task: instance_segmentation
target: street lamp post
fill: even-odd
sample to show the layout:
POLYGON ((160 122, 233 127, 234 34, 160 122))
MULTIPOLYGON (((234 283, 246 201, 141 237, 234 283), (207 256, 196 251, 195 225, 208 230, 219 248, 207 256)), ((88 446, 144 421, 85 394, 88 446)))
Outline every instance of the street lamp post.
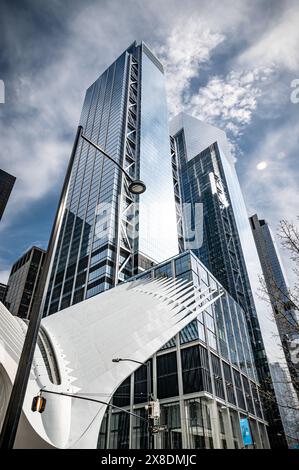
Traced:
MULTIPOLYGON (((151 372, 151 362, 149 359, 146 363, 142 362, 132 359, 124 358, 115 358, 111 361, 116 363, 125 361, 132 362, 142 365, 145 365, 147 368, 147 396, 148 404, 152 401, 153 397, 152 387, 151 372)), ((154 425, 153 418, 150 417, 150 411, 148 408, 148 445, 149 449, 153 449, 154 448, 153 441, 153 435, 152 430, 154 425)))
POLYGON ((133 180, 129 173, 115 160, 104 150, 96 144, 93 142, 82 133, 81 135, 82 139, 83 139, 97 150, 100 152, 117 166, 124 175, 125 175, 129 182, 129 186, 128 188, 131 193, 136 194, 141 194, 146 191, 146 187, 143 181, 139 180, 133 180))
POLYGON ((15 378, 0 435, 0 449, 12 449, 14 444, 15 439, 21 414, 32 364, 43 312, 43 296, 52 264, 53 255, 56 246, 62 223, 65 206, 73 165, 80 139, 83 139, 116 165, 124 174, 129 182, 129 191, 133 194, 142 194, 146 189, 145 184, 140 180, 134 180, 119 163, 115 160, 104 150, 94 143, 84 135, 82 126, 78 126, 74 143, 66 174, 51 234, 45 259, 32 308, 29 322, 15 378))

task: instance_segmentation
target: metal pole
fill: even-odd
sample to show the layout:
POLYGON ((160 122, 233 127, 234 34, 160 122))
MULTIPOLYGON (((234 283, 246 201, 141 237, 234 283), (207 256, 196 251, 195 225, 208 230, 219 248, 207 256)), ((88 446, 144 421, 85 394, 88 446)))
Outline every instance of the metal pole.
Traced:
MULTIPOLYGON (((152 400, 152 390, 151 369, 151 361, 149 360, 145 363, 133 359, 125 358, 116 358, 111 360, 114 362, 127 361, 137 363, 139 364, 147 367, 147 394, 148 406, 152 400)), ((154 448, 154 441, 153 436, 152 429, 154 425, 154 421, 150 416, 150 410, 148 408, 148 446, 149 450, 154 448)))
MULTIPOLYGON (((146 364, 147 370, 147 390, 148 406, 152 398, 152 391, 151 370, 151 362, 149 359, 146 364)), ((152 430, 154 423, 152 417, 151 419, 148 412, 148 446, 149 450, 154 448, 153 443, 153 435, 152 430)))
POLYGON ((61 194, 54 222, 49 241, 48 249, 46 254, 44 264, 41 273, 40 281, 37 287, 37 291, 35 300, 33 304, 27 331, 18 366, 7 409, 0 436, 0 449, 12 449, 14 444, 25 396, 33 359, 43 312, 43 308, 41 308, 43 297, 56 240, 59 234, 63 215, 71 173, 79 140, 83 130, 82 126, 78 126, 76 135, 61 194))

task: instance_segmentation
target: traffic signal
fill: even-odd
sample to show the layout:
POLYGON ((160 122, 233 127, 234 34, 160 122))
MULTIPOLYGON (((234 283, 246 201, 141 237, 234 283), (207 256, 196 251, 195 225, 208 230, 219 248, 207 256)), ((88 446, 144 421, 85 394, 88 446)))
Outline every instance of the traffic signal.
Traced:
POLYGON ((39 413, 43 413, 43 412, 45 409, 46 403, 46 399, 40 395, 35 397, 34 396, 32 403, 31 410, 34 412, 38 411, 39 413))
POLYGON ((158 400, 152 400, 154 401, 150 401, 146 408, 148 412, 148 418, 151 419, 158 420, 160 417, 160 404, 158 400))

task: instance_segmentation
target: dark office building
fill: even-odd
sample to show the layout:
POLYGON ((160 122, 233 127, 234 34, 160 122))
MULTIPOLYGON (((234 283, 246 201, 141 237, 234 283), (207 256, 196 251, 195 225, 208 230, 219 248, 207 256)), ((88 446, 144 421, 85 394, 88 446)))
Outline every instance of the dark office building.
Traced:
POLYGON ((4 303, 5 301, 7 290, 8 286, 2 283, 0 283, 0 302, 4 303))
POLYGON ((22 318, 26 319, 30 318, 30 312, 36 291, 38 281, 39 281, 41 270, 44 261, 45 251, 35 246, 28 251, 13 265, 8 282, 8 286, 5 304, 11 313, 22 318))
POLYGON ((13 187, 15 182, 16 178, 8 173, 1 169, 0 170, 0 220, 1 220, 13 187))

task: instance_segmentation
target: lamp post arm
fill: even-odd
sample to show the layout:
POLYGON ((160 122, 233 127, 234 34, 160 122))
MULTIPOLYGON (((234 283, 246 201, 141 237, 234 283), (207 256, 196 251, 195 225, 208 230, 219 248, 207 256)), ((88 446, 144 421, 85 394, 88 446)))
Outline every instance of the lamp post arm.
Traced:
POLYGON ((147 364, 146 362, 142 362, 137 360, 126 358, 120 358, 112 362, 121 362, 125 361, 132 362, 142 365, 146 365, 147 364))
POLYGON ((79 399, 89 401, 106 405, 113 408, 120 410, 135 417, 140 419, 141 420, 148 422, 148 420, 134 413, 112 404, 111 403, 96 399, 89 398, 72 394, 70 394, 63 392, 59 392, 49 391, 44 389, 43 389, 39 392, 44 393, 59 395, 79 399))
POLYGON ((128 179, 131 184, 133 181, 133 180, 127 171, 114 159, 104 150, 96 144, 93 142, 82 133, 81 132, 81 137, 87 142, 111 161, 116 165, 119 169, 128 179))

